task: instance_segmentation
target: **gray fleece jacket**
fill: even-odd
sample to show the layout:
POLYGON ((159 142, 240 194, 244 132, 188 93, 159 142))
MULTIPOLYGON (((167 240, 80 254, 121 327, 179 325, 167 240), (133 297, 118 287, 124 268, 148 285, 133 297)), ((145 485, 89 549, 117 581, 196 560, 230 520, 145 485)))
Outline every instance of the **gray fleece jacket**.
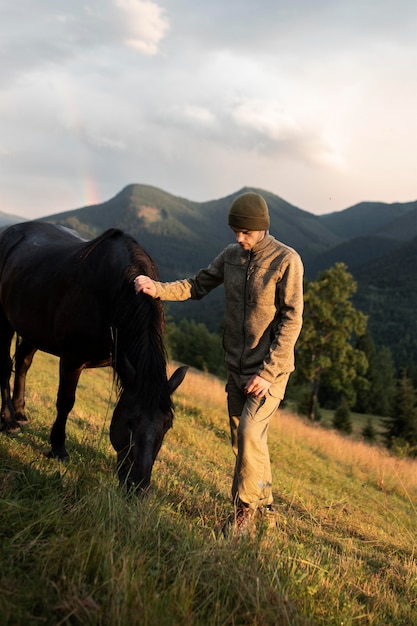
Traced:
POLYGON ((294 347, 302 326, 303 298, 303 264, 297 252, 266 233, 266 237, 256 244, 251 251, 246 251, 237 244, 228 245, 205 269, 200 270, 195 277, 168 283, 156 283, 157 296, 163 300, 182 301, 188 299, 199 299, 224 282, 226 306, 223 342, 227 368, 243 375, 258 374, 271 383, 280 375, 289 373, 294 370, 294 347))

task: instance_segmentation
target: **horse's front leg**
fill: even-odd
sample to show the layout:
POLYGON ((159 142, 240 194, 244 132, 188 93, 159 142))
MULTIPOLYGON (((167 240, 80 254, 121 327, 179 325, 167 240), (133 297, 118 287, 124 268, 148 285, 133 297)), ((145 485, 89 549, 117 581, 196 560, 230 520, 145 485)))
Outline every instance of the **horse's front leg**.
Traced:
POLYGON ((16 420, 13 406, 11 398, 10 385, 10 380, 12 369, 12 361, 10 355, 10 348, 12 339, 14 332, 7 320, 2 310, 0 310, 0 377, 1 399, 1 407, 0 411, 1 419, 1 429, 10 434, 16 434, 20 431, 20 427, 16 420))
POLYGON ((76 390, 79 378, 84 365, 76 365, 62 358, 60 359, 59 384, 56 406, 57 410, 57 416, 52 428, 50 436, 51 450, 48 455, 51 458, 56 458, 61 461, 69 461, 69 455, 65 447, 66 431, 66 424, 68 416, 74 405, 75 401, 76 390))
POLYGON ((13 405, 15 413, 15 417, 16 421, 21 422, 27 421, 27 417, 25 413, 25 396, 26 378, 27 372, 32 364, 33 358, 37 350, 37 349, 23 339, 17 344, 15 358, 15 376, 13 392, 13 405))
POLYGON ((11 396, 10 383, 10 379, 12 367, 12 362, 10 356, 4 357, 6 358, 1 357, 0 369, 1 391, 1 408, 0 412, 1 416, 1 430, 5 431, 6 433, 14 435, 20 433, 20 426, 16 420, 11 396))

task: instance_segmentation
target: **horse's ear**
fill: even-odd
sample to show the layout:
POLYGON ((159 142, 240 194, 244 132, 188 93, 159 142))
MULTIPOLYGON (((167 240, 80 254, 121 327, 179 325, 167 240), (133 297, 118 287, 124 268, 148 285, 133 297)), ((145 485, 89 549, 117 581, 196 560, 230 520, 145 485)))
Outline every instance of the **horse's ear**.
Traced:
POLYGON ((119 369, 118 373, 122 382, 124 387, 129 386, 133 386, 136 378, 136 374, 135 370, 125 353, 123 352, 120 359, 119 364, 119 369))
POLYGON ((183 381, 188 370, 188 366, 182 366, 178 368, 177 368, 170 378, 168 382, 171 395, 175 390, 176 390, 183 381))

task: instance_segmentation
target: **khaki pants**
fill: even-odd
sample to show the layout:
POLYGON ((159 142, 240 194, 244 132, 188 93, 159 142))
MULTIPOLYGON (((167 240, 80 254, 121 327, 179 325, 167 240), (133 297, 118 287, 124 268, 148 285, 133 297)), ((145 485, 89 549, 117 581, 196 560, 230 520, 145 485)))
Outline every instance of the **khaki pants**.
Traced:
POLYGON ((242 376, 233 372, 228 372, 227 391, 232 448, 236 456, 235 468, 232 486, 232 496, 234 504, 240 501, 253 509, 273 503, 272 488, 272 479, 269 452, 267 442, 268 427, 272 416, 277 410, 284 395, 288 380, 290 374, 282 374, 271 386, 264 398, 259 399, 246 395, 243 390, 249 376, 242 376))

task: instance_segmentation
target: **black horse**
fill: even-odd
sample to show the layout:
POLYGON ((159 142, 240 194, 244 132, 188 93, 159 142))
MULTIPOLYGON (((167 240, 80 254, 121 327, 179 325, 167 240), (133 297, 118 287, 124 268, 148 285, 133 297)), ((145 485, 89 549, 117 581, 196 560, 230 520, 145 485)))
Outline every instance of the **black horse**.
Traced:
POLYGON ((120 482, 131 488, 148 489, 153 465, 166 433, 173 423, 172 393, 183 381, 187 367, 178 368, 168 381, 166 370, 166 356, 163 341, 163 311, 160 301, 135 292, 133 281, 137 274, 147 274, 157 279, 156 265, 133 238, 117 229, 110 229, 92 241, 86 241, 67 229, 40 222, 27 222, 9 227, 0 236, 0 372, 2 429, 10 433, 18 431, 20 422, 26 421, 25 408, 25 378, 36 351, 40 350, 59 357, 59 385, 56 404, 57 415, 50 434, 51 451, 48 455, 63 460, 68 458, 65 442, 66 421, 75 401, 76 388, 82 369, 112 365, 118 382, 119 395, 110 426, 110 438, 117 455, 117 465, 120 482), (15 377, 12 397, 10 390, 12 363, 10 349, 14 332, 18 338, 15 357, 15 377))

